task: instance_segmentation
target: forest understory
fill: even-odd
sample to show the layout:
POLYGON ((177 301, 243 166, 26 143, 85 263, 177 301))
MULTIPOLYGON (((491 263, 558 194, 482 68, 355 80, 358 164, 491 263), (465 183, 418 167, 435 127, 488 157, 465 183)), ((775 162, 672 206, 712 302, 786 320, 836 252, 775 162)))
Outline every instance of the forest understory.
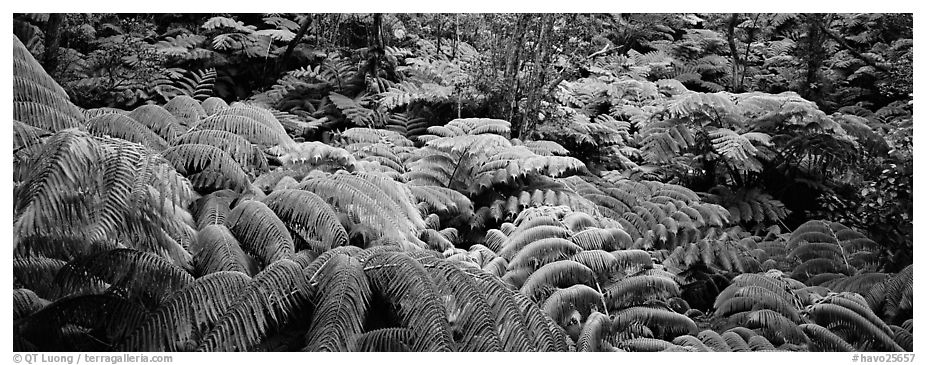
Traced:
POLYGON ((737 351, 913 351, 912 144, 912 14, 685 14, 13 14, 13 351, 737 351))

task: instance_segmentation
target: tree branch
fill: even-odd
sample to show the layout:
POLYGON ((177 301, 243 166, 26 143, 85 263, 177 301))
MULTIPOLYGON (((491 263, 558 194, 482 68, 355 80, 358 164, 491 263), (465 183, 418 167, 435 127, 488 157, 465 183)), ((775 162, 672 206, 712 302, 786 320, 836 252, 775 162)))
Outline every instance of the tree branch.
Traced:
POLYGON ((834 33, 832 30, 828 29, 818 22, 815 25, 825 34, 845 48, 852 54, 856 57, 860 59, 867 64, 881 71, 886 73, 890 72, 890 70, 878 64, 873 60, 861 54, 860 52, 850 45, 849 45, 847 41, 840 36, 834 33))

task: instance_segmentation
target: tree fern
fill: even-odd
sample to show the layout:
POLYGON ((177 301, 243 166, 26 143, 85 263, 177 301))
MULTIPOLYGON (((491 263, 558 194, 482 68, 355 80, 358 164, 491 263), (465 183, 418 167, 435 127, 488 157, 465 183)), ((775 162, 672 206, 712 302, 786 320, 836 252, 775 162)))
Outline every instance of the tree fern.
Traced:
POLYGON ((14 99, 13 108, 14 119, 35 127, 56 131, 76 127, 85 120, 82 114, 69 100, 63 88, 44 71, 39 63, 25 47, 19 39, 14 35, 13 50, 14 99))
POLYGON ((119 114, 106 114, 89 119, 87 123, 87 129, 92 135, 102 136, 106 135, 123 139, 144 145, 156 151, 162 151, 167 148, 168 144, 166 141, 146 126, 139 123, 127 116, 119 114))
POLYGON ((330 258, 320 270, 313 275, 312 281, 319 283, 316 296, 318 302, 312 322, 312 326, 306 334, 307 345, 306 349, 314 351, 341 351, 349 349, 349 345, 352 338, 361 334, 365 318, 369 309, 371 292, 370 285, 362 269, 361 263, 347 255, 339 254, 330 258))
MULTIPOLYGON (((29 160, 18 165, 14 175, 19 184, 14 190, 14 230, 19 240, 31 237, 69 237, 90 242, 111 239, 142 250, 154 252, 169 257, 181 266, 188 265, 189 256, 180 245, 191 238, 191 216, 182 208, 188 204, 192 195, 188 182, 180 176, 165 161, 142 146, 117 139, 93 137, 74 129, 57 133, 30 155, 29 160)), ((34 247, 39 250, 51 249, 69 259, 78 253, 64 247, 34 247)))
POLYGON ((173 293, 181 289, 193 281, 191 275, 160 257, 131 249, 117 249, 103 252, 70 262, 59 270, 55 278, 55 285, 59 290, 54 297, 60 297, 70 293, 77 293, 98 288, 100 283, 108 284, 108 290, 123 293, 129 299, 143 304, 150 308, 158 307, 173 293))
POLYGON ((204 227, 197 233, 195 243, 191 246, 190 250, 193 255, 197 272, 201 275, 224 271, 236 271, 252 276, 256 271, 256 265, 250 257, 245 254, 237 240, 224 225, 211 224, 204 227))
POLYGON ((615 330, 619 330, 633 323, 639 322, 652 329, 654 334, 661 338, 665 339, 687 334, 693 336, 698 334, 697 326, 691 319, 681 314, 666 310, 646 307, 632 307, 617 312, 613 321, 612 326, 615 330))
POLYGON ((297 233, 307 242, 313 238, 319 238, 324 247, 311 247, 320 253, 330 248, 348 244, 348 236, 332 208, 316 195, 308 191, 288 190, 277 190, 266 197, 263 201, 286 225, 289 229, 297 233))
POLYGON ((283 259, 273 263, 256 276, 242 289, 232 305, 215 321, 215 325, 209 331, 204 333, 197 350, 202 351, 245 351, 255 346, 270 329, 287 323, 289 315, 300 308, 305 304, 307 295, 307 283, 300 266, 291 260, 283 259))
POLYGON ((894 342, 890 333, 886 333, 861 315, 849 309, 835 304, 820 303, 814 305, 808 309, 808 313, 817 324, 828 326, 840 326, 854 333, 860 338, 866 341, 871 341, 873 348, 890 351, 904 351, 896 342, 894 342))
POLYGON ((68 263, 66 261, 44 257, 26 257, 14 259, 13 266, 14 288, 19 288, 28 289, 40 298, 53 298, 57 290, 54 284, 54 279, 60 269, 68 263))
POLYGON ((237 298, 250 281, 247 275, 240 272, 230 271, 220 271, 198 278, 190 285, 175 294, 156 311, 147 316, 144 321, 116 347, 128 351, 171 351, 192 350, 202 338, 201 336, 213 326, 223 313, 238 302, 237 298))
POLYGON ((286 225, 265 203, 253 200, 247 200, 239 203, 228 215, 225 224, 242 245, 245 250, 255 255, 260 261, 263 266, 267 266, 276 261, 289 258, 295 252, 295 247, 292 238, 286 225))
POLYGON ((149 314, 141 305, 115 295, 101 294, 99 295, 77 295, 57 300, 23 320, 18 326, 19 334, 40 350, 51 351, 82 349, 92 349, 96 351, 112 351, 111 344, 118 343, 149 314))
POLYGON ((415 332, 414 351, 448 351, 452 349, 452 337, 447 319, 437 291, 423 266, 415 260, 402 253, 382 253, 371 256, 365 263, 363 269, 374 291, 379 292, 396 307, 396 312, 403 325, 415 332))
POLYGON ((221 149, 210 145, 202 144, 183 144, 167 148, 163 153, 164 158, 171 162, 172 166, 180 173, 185 175, 197 189, 221 189, 228 188, 243 191, 250 187, 250 181, 240 164, 227 153, 221 149))
POLYGON ((165 141, 170 142, 187 131, 187 128, 167 110, 160 106, 149 104, 138 107, 128 114, 129 117, 147 127, 162 137, 165 141))
POLYGON ((434 258, 419 258, 418 260, 427 270, 439 293, 444 299, 444 305, 451 330, 454 335, 455 348, 459 351, 476 351, 481 352, 501 350, 501 345, 494 321, 488 310, 488 303, 487 299, 473 278, 468 275, 457 266, 445 260, 434 258))

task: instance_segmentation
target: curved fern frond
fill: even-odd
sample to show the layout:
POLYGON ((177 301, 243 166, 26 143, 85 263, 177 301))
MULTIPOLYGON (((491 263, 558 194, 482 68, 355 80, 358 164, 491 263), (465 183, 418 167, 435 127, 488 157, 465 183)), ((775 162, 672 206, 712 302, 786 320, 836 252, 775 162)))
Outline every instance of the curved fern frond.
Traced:
POLYGON ((90 348, 96 351, 112 351, 111 344, 118 343, 135 328, 149 314, 144 308, 135 302, 116 295, 78 295, 60 299, 29 316, 19 327, 19 333, 40 350, 57 351, 64 349, 90 348), (73 331, 74 328, 83 328, 83 331, 73 331))
POLYGON ((650 328, 656 336, 665 339, 687 334, 693 336, 698 335, 698 328, 693 320, 681 314, 666 310, 647 307, 633 307, 616 312, 612 327, 616 330, 626 327, 632 323, 636 322, 641 323, 650 328))
POLYGON ((255 346, 271 329, 281 327, 286 324, 290 315, 304 305, 307 300, 307 284, 301 266, 290 260, 282 259, 274 262, 252 279, 246 286, 242 288, 232 304, 215 322, 214 327, 204 334, 197 350, 202 351, 246 351, 255 346))
POLYGON ((454 337, 455 347, 458 351, 475 351, 479 352, 500 351, 502 347, 491 315, 488 310, 489 305, 487 299, 474 280, 457 266, 447 261, 435 258, 426 257, 418 259, 429 273, 439 293, 443 298, 447 316, 454 337))
POLYGON ((197 234, 195 242, 190 249, 194 259, 194 264, 200 276, 223 271, 236 271, 251 275, 256 271, 256 265, 252 264, 250 259, 242 250, 238 241, 224 225, 210 224, 201 229, 197 234))
POLYGON ((577 284, 567 288, 558 290, 548 297, 542 304, 543 311, 547 315, 557 324, 562 327, 566 327, 570 318, 569 315, 573 311, 578 311, 583 318, 587 318, 591 314, 592 308, 598 305, 602 299, 602 294, 590 287, 582 284, 577 284))
POLYGON ((124 292, 128 299, 135 300, 151 308, 157 307, 173 293, 189 285, 194 280, 191 275, 160 257, 151 254, 130 249, 116 249, 103 252, 70 262, 59 270, 55 279, 55 285, 60 290, 55 297, 60 297, 68 294, 85 292, 89 288, 98 287, 100 283, 110 284, 109 291, 124 292))
POLYGON ((194 349, 201 339, 202 335, 211 328, 221 315, 238 302, 237 299, 251 279, 244 273, 232 271, 220 271, 198 278, 190 285, 175 294, 156 311, 148 316, 117 348, 126 351, 189 351, 194 349))
POLYGON ((306 350, 313 351, 342 351, 348 349, 351 338, 361 334, 370 303, 371 291, 370 286, 364 273, 360 262, 346 255, 339 254, 328 259, 323 268, 315 273, 312 280, 319 283, 316 296, 317 305, 311 327, 306 334, 307 345, 306 350))
POLYGON ((295 232, 308 242, 314 238, 319 238, 324 245, 320 247, 311 247, 316 251, 323 252, 331 248, 348 244, 348 235, 332 208, 316 195, 310 191, 285 189, 275 191, 262 200, 286 225, 289 229, 295 232))
POLYGON ((417 261, 404 254, 387 252, 375 254, 366 260, 363 269, 374 291, 380 293, 396 307, 396 313, 403 325, 415 333, 415 351, 449 351, 453 342, 449 323, 446 317, 437 291, 423 266, 417 261))
POLYGON ((162 151, 167 148, 168 143, 157 134, 146 126, 125 115, 111 113, 91 118, 87 123, 87 129, 92 135, 102 136, 106 135, 123 139, 144 145, 156 151, 162 151))
POLYGON ((886 333, 861 315, 849 309, 835 304, 819 303, 812 306, 808 309, 808 313, 815 322, 823 326, 841 326, 867 340, 872 341, 874 345, 883 350, 892 351, 904 351, 893 339, 890 333, 886 333))
POLYGON ((811 323, 801 324, 798 327, 807 335, 811 342, 810 351, 817 351, 842 352, 853 352, 857 350, 854 347, 837 335, 832 332, 828 329, 819 325, 811 323))
POLYGON ((552 289, 559 288, 565 288, 577 284, 593 285, 595 281, 595 273, 589 268, 575 261, 567 261, 554 262, 543 266, 536 271, 530 274, 520 289, 521 293, 530 298, 536 298, 547 297, 552 289))
POLYGON ((193 130, 182 135, 174 140, 173 145, 198 144, 209 145, 220 149, 225 152, 242 167, 258 172, 265 171, 269 168, 267 158, 260 149, 241 136, 230 132, 218 130, 193 130))
POLYGON ((199 189, 220 189, 229 188, 244 191, 250 187, 250 181, 240 164, 233 159, 230 155, 221 149, 210 145, 202 144, 184 144, 171 147, 163 151, 164 158, 168 160, 178 172, 185 175, 199 189))
MULTIPOLYGON (((169 100, 163 107, 166 110, 172 114, 180 123, 183 127, 191 127, 199 123, 204 118, 208 116, 200 102, 190 96, 184 95, 180 95, 169 100)), ((214 77, 214 70, 213 72, 213 79, 214 77)))
POLYGON ((150 104, 146 104, 138 107, 131 112, 127 116, 150 129, 162 137, 165 141, 170 142, 188 130, 168 111, 160 106, 150 104))
POLYGON ((252 200, 248 200, 239 203, 228 215, 225 224, 233 234, 241 243, 246 251, 253 253, 261 262, 265 266, 279 260, 290 258, 295 250, 294 243, 288 229, 283 221, 263 202, 252 200))
POLYGON ((596 352, 601 350, 602 340, 611 329, 610 320, 607 316, 599 312, 592 312, 587 319, 577 342, 576 347, 577 351, 582 352, 596 352))

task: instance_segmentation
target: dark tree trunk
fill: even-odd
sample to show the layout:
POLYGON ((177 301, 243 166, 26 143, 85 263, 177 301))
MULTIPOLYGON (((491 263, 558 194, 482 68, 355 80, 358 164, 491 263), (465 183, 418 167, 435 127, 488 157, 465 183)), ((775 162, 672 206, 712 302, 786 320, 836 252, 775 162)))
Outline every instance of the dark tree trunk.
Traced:
POLYGON ((45 47, 45 51, 42 58, 42 66, 48 73, 54 75, 56 69, 58 65, 58 51, 61 31, 64 15, 60 13, 51 13, 45 25, 44 32, 45 36, 44 41, 45 47))

